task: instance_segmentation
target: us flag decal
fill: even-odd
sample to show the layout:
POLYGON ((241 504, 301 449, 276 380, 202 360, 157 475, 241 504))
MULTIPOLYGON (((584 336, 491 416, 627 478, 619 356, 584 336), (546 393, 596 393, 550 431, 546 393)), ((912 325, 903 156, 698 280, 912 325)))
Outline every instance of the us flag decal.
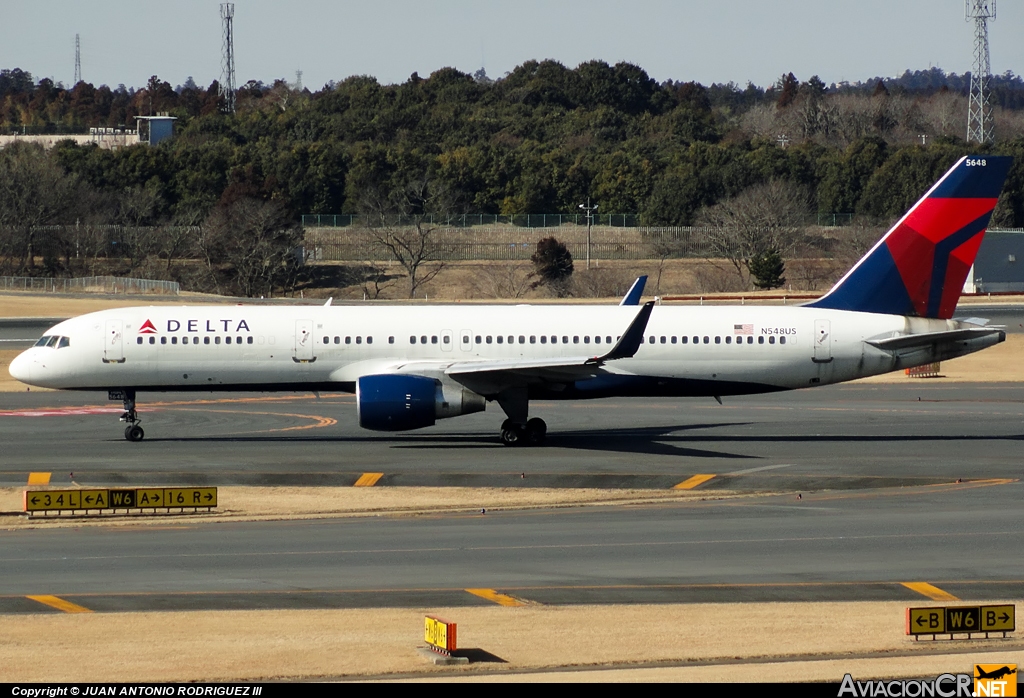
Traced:
POLYGON ((752 324, 734 324, 734 335, 753 335, 754 332, 752 324))

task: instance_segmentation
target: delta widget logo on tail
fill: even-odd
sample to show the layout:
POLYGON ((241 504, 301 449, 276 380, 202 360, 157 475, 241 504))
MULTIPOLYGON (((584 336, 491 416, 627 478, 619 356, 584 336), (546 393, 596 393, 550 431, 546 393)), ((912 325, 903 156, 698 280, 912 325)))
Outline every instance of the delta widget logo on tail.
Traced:
POLYGON ((1012 161, 1011 157, 1002 156, 962 157, 827 295, 808 305, 814 307, 946 319, 952 317, 964 283, 976 256, 1012 161))
POLYGON ((138 331, 139 334, 155 334, 159 333, 151 321, 152 320, 146 319, 144 323, 140 327, 138 331))

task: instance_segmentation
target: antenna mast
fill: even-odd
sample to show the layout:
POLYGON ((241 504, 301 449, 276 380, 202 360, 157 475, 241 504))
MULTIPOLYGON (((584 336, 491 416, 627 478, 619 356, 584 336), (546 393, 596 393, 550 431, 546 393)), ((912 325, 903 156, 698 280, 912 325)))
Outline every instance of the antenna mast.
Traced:
POLYGON ((233 44, 233 31, 234 3, 221 3, 220 12, 223 24, 223 39, 222 78, 220 84, 220 95, 222 102, 222 110, 226 113, 235 113, 235 60, 233 44))
POLYGON ((993 118, 990 100, 990 81, 991 73, 987 21, 996 17, 996 0, 965 0, 965 18, 968 22, 973 19, 975 24, 974 41, 974 62, 971 76, 968 115, 967 134, 967 142, 987 143, 993 139, 993 118))
POLYGON ((75 43, 75 59, 74 80, 73 85, 76 85, 82 81, 81 71, 80 50, 80 36, 76 32, 75 43))

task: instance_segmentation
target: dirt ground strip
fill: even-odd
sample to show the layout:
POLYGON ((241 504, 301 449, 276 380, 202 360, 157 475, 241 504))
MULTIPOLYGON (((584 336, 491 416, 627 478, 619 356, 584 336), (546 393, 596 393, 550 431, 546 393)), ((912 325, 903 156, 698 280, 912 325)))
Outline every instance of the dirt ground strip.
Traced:
POLYGON ((537 675, 533 680, 733 680, 841 680, 845 672, 859 678, 912 677, 945 672, 971 672, 973 662, 1024 663, 1024 643, 1019 639, 917 643, 904 635, 904 603, 863 602, 855 603, 549 606, 341 610, 9 615, 3 618, 4 635, 0 650, 0 681, 187 681, 304 678, 385 677, 389 675, 468 677, 491 671, 490 680, 531 680, 515 671, 561 668, 613 668, 619 671, 537 675), (423 615, 436 614, 458 624, 459 647, 480 649, 501 660, 477 663, 454 669, 429 665, 415 650, 423 644, 423 615), (757 665, 644 668, 643 663, 730 661, 740 658, 775 660, 757 665), (938 646, 959 656, 930 656, 938 646), (878 653, 878 659, 853 658, 878 653), (789 656, 800 661, 780 664, 789 656))
MULTIPOLYGON (((681 490, 628 490, 535 488, 405 487, 368 488, 340 487, 262 487, 228 486, 218 488, 219 508, 212 514, 157 516, 64 517, 34 518, 10 515, 23 510, 23 488, 3 487, 0 492, 0 529, 35 527, 79 527, 91 525, 160 525, 224 521, 255 521, 389 515, 387 516, 492 511, 518 509, 638 504, 662 501, 721 499, 739 496, 727 491, 716 491, 712 494, 681 490)), ((32 490, 65 489, 73 486, 55 481, 50 487, 33 486, 32 490)))

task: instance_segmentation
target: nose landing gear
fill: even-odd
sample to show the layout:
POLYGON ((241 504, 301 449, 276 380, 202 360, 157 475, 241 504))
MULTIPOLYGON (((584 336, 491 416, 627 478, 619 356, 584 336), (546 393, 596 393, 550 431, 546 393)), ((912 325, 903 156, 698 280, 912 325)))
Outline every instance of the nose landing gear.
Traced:
POLYGON ((141 420, 136 410, 135 394, 135 390, 125 390, 122 394, 124 411, 119 420, 127 424, 124 431, 124 436, 127 441, 136 442, 143 440, 144 436, 144 431, 139 424, 141 420))

